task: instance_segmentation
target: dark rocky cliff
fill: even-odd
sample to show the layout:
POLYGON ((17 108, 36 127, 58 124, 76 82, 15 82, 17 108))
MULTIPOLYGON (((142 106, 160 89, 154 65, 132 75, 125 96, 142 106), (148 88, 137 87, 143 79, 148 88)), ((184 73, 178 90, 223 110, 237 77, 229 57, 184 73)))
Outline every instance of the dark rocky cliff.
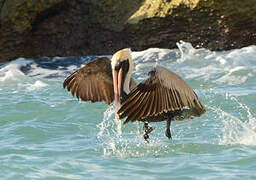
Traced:
POLYGON ((72 1, 66 0, 0 0, 0 61, 4 61, 11 60, 18 57, 35 58, 43 56, 72 56, 110 54, 119 49, 126 47, 130 47, 134 50, 142 50, 151 47, 174 48, 177 41, 182 40, 190 42, 195 46, 200 47, 204 47, 213 50, 224 50, 256 44, 256 5, 255 0, 238 1, 228 0, 120 0, 76 0, 72 1))

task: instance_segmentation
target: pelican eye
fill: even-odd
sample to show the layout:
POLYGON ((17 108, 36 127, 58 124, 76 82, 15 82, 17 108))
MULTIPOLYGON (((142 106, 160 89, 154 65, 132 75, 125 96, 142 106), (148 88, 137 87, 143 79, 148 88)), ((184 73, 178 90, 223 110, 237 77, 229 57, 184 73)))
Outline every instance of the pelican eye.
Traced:
POLYGON ((120 69, 123 65, 125 62, 123 59, 122 61, 120 61, 115 65, 115 69, 116 71, 119 70, 120 70, 120 69))

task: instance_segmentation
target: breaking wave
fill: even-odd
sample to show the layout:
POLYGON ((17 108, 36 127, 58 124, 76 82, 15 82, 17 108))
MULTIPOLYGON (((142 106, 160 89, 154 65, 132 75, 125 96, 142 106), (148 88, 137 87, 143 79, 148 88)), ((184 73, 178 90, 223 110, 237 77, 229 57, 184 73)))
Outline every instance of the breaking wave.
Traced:
MULTIPOLYGON (((256 121, 255 117, 256 83, 256 46, 251 46, 240 49, 222 52, 215 52, 205 49, 196 49, 189 43, 181 41, 177 45, 177 49, 167 49, 151 48, 144 51, 133 52, 132 56, 134 60, 134 78, 140 81, 147 77, 147 73, 153 66, 160 65, 165 67, 178 74, 188 82, 195 90, 206 106, 207 110, 206 115, 191 121, 178 122, 172 124, 173 141, 168 141, 164 135, 165 123, 151 124, 156 128, 152 134, 150 144, 145 143, 142 137, 142 123, 136 123, 123 127, 120 122, 115 121, 113 107, 109 107, 104 114, 104 118, 98 126, 98 131, 97 139, 101 143, 104 155, 126 157, 133 156, 138 157, 153 153, 155 155, 169 153, 168 146, 175 150, 175 146, 188 141, 198 143, 205 143, 225 145, 243 144, 244 145, 256 145, 256 121), (205 135, 210 132, 214 139, 210 142, 205 139, 205 135)), ((51 92, 52 84, 56 84, 54 88, 60 91, 62 82, 64 78, 96 57, 95 55, 90 57, 42 58, 36 60, 20 58, 11 62, 0 65, 0 93, 9 92, 27 92, 40 91, 45 88, 51 92)))

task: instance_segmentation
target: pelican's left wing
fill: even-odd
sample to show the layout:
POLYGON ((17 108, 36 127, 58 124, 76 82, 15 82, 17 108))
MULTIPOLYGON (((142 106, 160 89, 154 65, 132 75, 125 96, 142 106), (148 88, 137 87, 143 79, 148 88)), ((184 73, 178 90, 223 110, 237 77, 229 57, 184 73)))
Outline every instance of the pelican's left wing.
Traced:
POLYGON ((113 83, 111 63, 110 59, 106 57, 101 57, 103 58, 98 58, 92 61, 66 78, 62 86, 72 93, 73 97, 75 95, 80 99, 84 101, 92 101, 90 102, 103 101, 103 100, 108 104, 110 104, 113 100, 113 83))
POLYGON ((142 120, 148 117, 157 116, 169 112, 173 112, 181 110, 185 108, 189 108, 191 116, 199 116, 205 112, 205 108, 195 93, 192 89, 184 80, 174 73, 170 71, 165 68, 158 66, 149 72, 149 77, 145 80, 139 84, 131 91, 123 102, 121 107, 117 113, 121 119, 127 117, 126 121, 124 123, 131 121, 142 120))

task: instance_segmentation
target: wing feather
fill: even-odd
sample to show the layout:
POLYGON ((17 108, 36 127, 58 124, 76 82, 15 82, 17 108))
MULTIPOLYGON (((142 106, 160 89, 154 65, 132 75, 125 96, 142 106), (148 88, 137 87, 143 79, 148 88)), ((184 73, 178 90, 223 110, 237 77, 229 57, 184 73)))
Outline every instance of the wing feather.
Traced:
POLYGON ((74 83, 71 90, 72 95, 74 96, 78 86, 77 82, 74 82, 74 83))
POLYGON ((153 112, 150 114, 156 114, 157 113, 158 101, 159 96, 158 95, 157 89, 156 88, 155 92, 154 96, 155 94, 155 99, 153 108, 153 112))
POLYGON ((73 97, 75 95, 80 99, 84 101, 89 101, 93 102, 100 101, 104 100, 107 104, 110 104, 113 100, 113 85, 112 74, 111 63, 110 59, 109 59, 105 57, 101 57, 103 58, 98 58, 92 61, 86 65, 82 68, 78 70, 65 79, 65 80, 62 86, 72 93, 73 97))
POLYGON ((150 95, 151 95, 150 99, 152 100, 148 103, 150 103, 150 106, 147 113, 144 117, 148 116, 152 113, 154 105, 156 95, 155 97, 155 91, 152 91, 150 95))
POLYGON ((143 117, 147 112, 149 108, 150 104, 150 93, 148 92, 146 92, 145 101, 144 100, 145 103, 142 110, 141 111, 141 117, 143 117))
POLYGON ((130 114, 132 115, 127 116, 129 117, 129 119, 128 117, 124 123, 125 124, 127 122, 131 121, 133 122, 137 120, 137 117, 142 117, 143 113, 143 109, 145 106, 145 104, 147 100, 147 93, 143 94, 141 97, 140 95, 140 100, 139 98, 136 104, 137 105, 133 107, 136 108, 136 111, 132 111, 132 110, 129 112, 135 112, 130 114))
POLYGON ((173 112, 182 110, 189 107, 189 116, 199 116, 205 112, 204 106, 190 86, 176 74, 162 67, 158 66, 149 72, 149 77, 145 80, 139 84, 130 92, 117 113, 122 118, 127 117, 125 123, 130 121, 141 120, 151 116, 157 116, 167 112, 173 112))
POLYGON ((122 118, 126 116, 130 116, 131 119, 134 111, 135 113, 136 111, 136 110, 140 105, 141 104, 143 99, 145 98, 142 98, 146 95, 144 94, 139 94, 138 96, 134 96, 133 101, 129 102, 129 104, 127 104, 126 109, 126 113, 123 114, 122 117, 119 118, 122 118))

